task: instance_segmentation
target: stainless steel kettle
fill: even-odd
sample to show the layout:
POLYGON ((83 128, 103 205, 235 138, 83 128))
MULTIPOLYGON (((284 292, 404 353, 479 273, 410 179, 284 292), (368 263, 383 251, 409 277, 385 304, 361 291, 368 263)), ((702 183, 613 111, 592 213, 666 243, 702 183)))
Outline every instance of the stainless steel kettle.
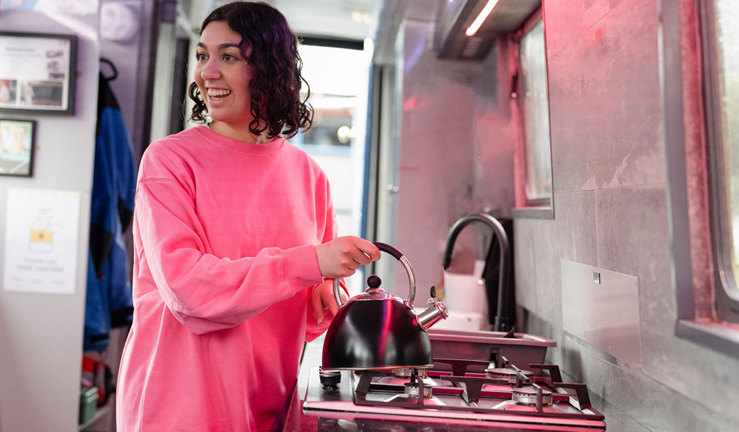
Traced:
POLYGON ((338 279, 334 281, 334 296, 340 308, 329 327, 323 347, 322 364, 323 369, 339 369, 358 370, 375 369, 418 368, 431 367, 433 363, 430 340, 426 330, 439 320, 448 318, 448 313, 444 305, 435 299, 435 290, 433 286, 427 309, 417 315, 412 307, 415 294, 415 276, 408 260, 395 247, 379 242, 373 242, 380 250, 388 253, 401 262, 407 273, 410 287, 409 298, 405 300, 385 291, 380 287, 381 281, 377 275, 370 276, 367 281, 369 286, 363 293, 352 298, 343 305, 339 293, 340 287, 338 279))

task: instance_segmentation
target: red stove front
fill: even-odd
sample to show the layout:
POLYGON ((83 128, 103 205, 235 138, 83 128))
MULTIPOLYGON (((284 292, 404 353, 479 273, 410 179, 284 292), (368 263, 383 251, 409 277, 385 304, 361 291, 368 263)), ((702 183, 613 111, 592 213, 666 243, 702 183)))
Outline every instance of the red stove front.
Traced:
POLYGON ((390 422, 395 421, 401 430, 476 430, 500 430, 569 431, 606 430, 604 416, 591 406, 586 385, 563 382, 558 365, 530 364, 524 369, 510 363, 503 355, 492 362, 483 362, 474 360, 434 358, 434 367, 427 369, 399 369, 388 371, 324 371, 317 368, 312 371, 303 405, 303 414, 321 417, 322 430, 386 430, 390 422), (476 368, 482 372, 468 372, 476 368))

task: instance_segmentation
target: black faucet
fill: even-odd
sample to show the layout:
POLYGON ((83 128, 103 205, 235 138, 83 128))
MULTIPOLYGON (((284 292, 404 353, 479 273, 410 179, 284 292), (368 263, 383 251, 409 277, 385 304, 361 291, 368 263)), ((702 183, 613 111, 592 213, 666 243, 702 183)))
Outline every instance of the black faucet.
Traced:
MULTIPOLYGON (((495 331, 508 331, 509 321, 507 316, 508 288, 508 275, 510 263, 510 249, 508 237, 502 224, 495 218, 487 214, 482 213, 466 215, 456 221, 450 230, 447 242, 443 256, 443 267, 445 271, 450 267, 453 250, 456 239, 463 228, 473 222, 481 222, 489 226, 493 231, 500 245, 501 250, 499 267, 500 271, 497 296, 498 294, 497 311, 495 318, 494 327, 495 331)), ((492 242, 483 273, 483 275, 487 275, 487 270, 492 252, 492 242)))

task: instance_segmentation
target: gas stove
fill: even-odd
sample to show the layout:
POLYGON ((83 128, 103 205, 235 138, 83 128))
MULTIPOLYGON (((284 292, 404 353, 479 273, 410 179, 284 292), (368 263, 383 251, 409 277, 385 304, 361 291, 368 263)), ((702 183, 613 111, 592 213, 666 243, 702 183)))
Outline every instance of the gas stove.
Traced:
MULTIPOLYGON (((311 370, 302 408, 304 415, 319 417, 319 430, 424 430, 432 431, 483 430, 582 431, 605 430, 606 426, 603 415, 591 406, 588 390, 584 384, 564 383, 558 366, 541 363, 515 364, 500 352, 499 346, 490 346, 490 360, 463 358, 435 357, 431 368, 410 368, 383 370, 324 370, 319 367, 311 370)), ((522 356, 507 340, 506 353, 525 361, 528 356, 522 356)), ((460 349, 461 357, 469 350, 460 349)))

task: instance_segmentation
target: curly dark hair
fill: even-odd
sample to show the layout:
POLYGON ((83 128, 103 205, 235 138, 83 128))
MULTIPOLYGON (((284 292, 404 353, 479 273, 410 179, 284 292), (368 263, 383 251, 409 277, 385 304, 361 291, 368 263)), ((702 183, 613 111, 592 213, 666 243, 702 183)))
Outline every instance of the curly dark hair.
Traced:
MULTIPOLYGON (((258 136, 266 130, 270 138, 280 135, 290 138, 296 135, 301 128, 307 130, 311 127, 313 119, 313 109, 307 101, 310 95, 310 87, 302 75, 302 60, 298 52, 298 38, 292 31, 282 13, 266 3, 236 1, 224 5, 214 10, 205 18, 200 29, 201 34, 209 23, 216 21, 225 23, 242 37, 240 48, 247 62, 253 69, 253 76, 250 83, 252 121, 249 126, 250 132, 258 136), (306 87, 306 96, 301 101, 300 92, 303 82, 306 87), (247 49, 252 50, 247 57, 247 49)), ((193 82, 189 87, 188 95, 195 103, 189 120, 199 123, 206 123, 207 108, 197 84, 193 82)))

